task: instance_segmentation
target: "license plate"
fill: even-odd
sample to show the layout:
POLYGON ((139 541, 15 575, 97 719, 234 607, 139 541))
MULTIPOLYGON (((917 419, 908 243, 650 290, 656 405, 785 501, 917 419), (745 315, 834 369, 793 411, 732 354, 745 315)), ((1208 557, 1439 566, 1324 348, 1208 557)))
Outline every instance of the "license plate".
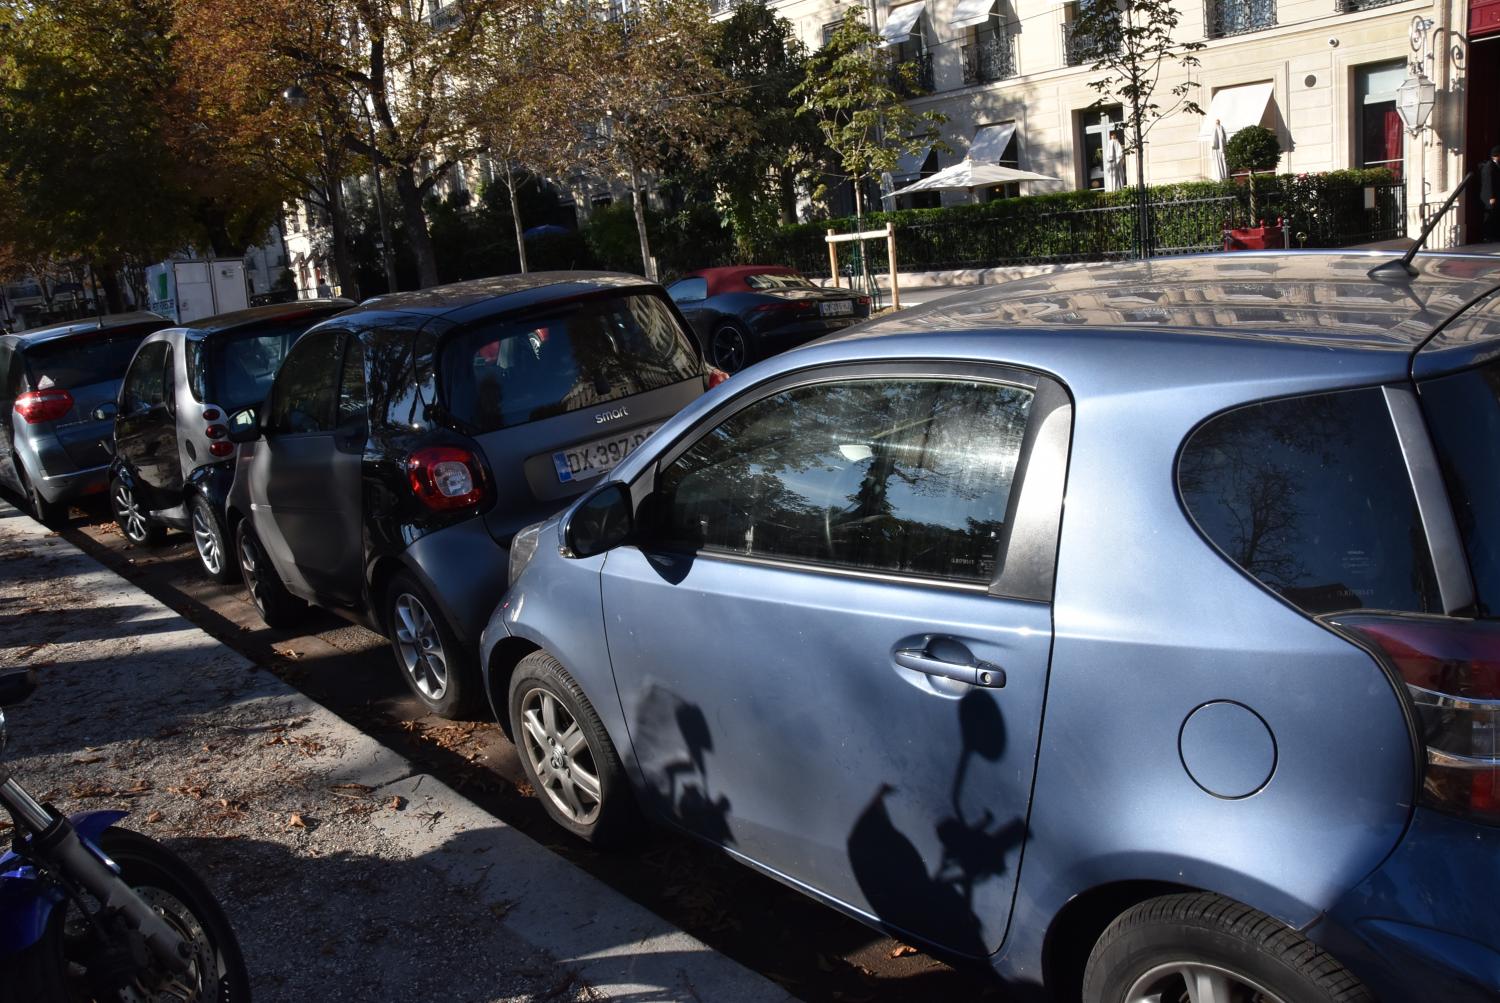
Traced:
POLYGON ((612 469, 639 446, 641 442, 659 426, 653 425, 615 436, 600 439, 555 452, 553 456, 555 470, 560 482, 565 483, 585 480, 600 476, 612 469))
POLYGON ((826 301, 821 304, 821 316, 843 316, 852 315, 854 311, 854 302, 849 300, 826 301))

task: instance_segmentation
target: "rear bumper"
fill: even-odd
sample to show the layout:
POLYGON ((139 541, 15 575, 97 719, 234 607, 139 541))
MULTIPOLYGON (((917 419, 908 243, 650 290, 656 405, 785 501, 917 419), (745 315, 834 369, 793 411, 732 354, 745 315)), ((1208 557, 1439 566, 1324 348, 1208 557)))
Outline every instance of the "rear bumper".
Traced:
POLYGON ((1500 912, 1494 905, 1500 898, 1500 829, 1475 824, 1420 808, 1402 842, 1377 871, 1348 893, 1307 934, 1351 969, 1384 1001, 1442 1000, 1448 1003, 1494 1001, 1500 993, 1500 912))
POLYGON ((92 494, 102 493, 107 489, 110 465, 106 464, 71 472, 38 476, 28 471, 34 486, 44 499, 53 503, 73 500, 92 494))

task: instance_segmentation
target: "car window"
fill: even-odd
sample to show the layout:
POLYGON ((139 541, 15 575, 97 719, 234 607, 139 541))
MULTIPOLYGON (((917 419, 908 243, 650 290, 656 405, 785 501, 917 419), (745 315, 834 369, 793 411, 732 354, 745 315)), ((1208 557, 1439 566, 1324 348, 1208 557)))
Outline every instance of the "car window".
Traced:
POLYGON ((293 345, 319 317, 309 317, 293 322, 221 333, 206 339, 188 340, 188 375, 195 400, 219 404, 228 414, 262 402, 278 369, 293 345))
POLYGON ((131 363, 123 385, 122 398, 123 410, 127 412, 148 408, 164 402, 166 392, 167 364, 171 347, 166 342, 158 341, 142 347, 131 363))
POLYGON ((675 302, 688 302, 702 300, 707 298, 707 279, 702 277, 684 278, 668 287, 668 293, 675 302))
POLYGON ((1448 489, 1456 521, 1465 546, 1473 578, 1479 615, 1488 618, 1500 616, 1500 361, 1420 383, 1422 405, 1448 489))
POLYGON ((1296 606, 1312 614, 1364 609, 1442 613, 1431 557, 1404 460, 1382 391, 1372 388, 1263 402, 1223 413, 1205 422, 1187 440, 1179 460, 1178 481, 1185 507, 1205 535, 1235 564, 1296 606))
POLYGON ((440 357, 441 391, 449 413, 480 431, 491 431, 559 415, 702 376, 702 365, 670 308, 657 295, 639 294, 589 299, 568 304, 558 311, 519 319, 499 319, 462 332, 443 343, 440 357))
POLYGON ((275 381, 266 429, 276 434, 299 434, 331 431, 333 427, 336 391, 340 367, 339 354, 341 331, 325 330, 310 335, 293 347, 275 381))
POLYGON ((989 582, 995 574, 997 551, 1033 394, 1027 389, 973 380, 870 378, 816 384, 784 390, 742 409, 708 433, 660 474, 656 502, 660 542, 672 547, 968 582, 989 582))
POLYGON ((144 338, 161 324, 151 328, 127 328, 119 333, 90 333, 48 341, 28 348, 23 354, 32 389, 73 389, 120 379, 144 338))
POLYGON ((0 399, 13 399, 16 394, 10 384, 13 372, 12 361, 14 357, 13 352, 9 347, 0 346, 0 399))
POLYGON ((341 373, 337 403, 336 426, 340 429, 352 429, 365 422, 368 412, 368 401, 364 368, 364 354, 362 346, 358 340, 351 337, 347 341, 341 373))
POLYGON ((814 284, 803 276, 796 274, 754 274, 746 277, 746 283, 751 289, 760 290, 792 288, 815 288, 814 284))

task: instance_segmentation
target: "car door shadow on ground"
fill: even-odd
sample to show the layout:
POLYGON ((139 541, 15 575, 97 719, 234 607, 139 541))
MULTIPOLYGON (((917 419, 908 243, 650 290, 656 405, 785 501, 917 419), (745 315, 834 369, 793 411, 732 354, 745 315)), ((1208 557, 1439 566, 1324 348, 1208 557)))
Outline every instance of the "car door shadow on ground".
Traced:
MULTIPOLYGON (((1007 855, 1019 845, 1026 831, 1022 815, 1002 822, 987 808, 971 819, 963 807, 964 784, 971 759, 999 762, 1006 747, 1004 718, 990 692, 973 688, 956 704, 963 745, 951 790, 952 815, 933 821, 943 856, 932 868, 912 839, 901 832, 892 819, 887 800, 900 792, 898 786, 881 782, 848 838, 848 857, 857 882, 873 914, 900 936, 912 936, 968 958, 985 958, 1000 946, 984 937, 985 924, 975 908, 975 888, 1004 874, 1007 855)), ((1004 929, 1003 917, 990 917, 991 922, 1004 929)))

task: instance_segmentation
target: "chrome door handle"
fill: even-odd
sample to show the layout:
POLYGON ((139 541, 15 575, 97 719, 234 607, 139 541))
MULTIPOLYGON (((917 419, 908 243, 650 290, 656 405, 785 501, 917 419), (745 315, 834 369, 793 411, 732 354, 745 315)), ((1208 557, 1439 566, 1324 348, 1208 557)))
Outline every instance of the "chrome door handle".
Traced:
POLYGON ((954 680, 970 685, 997 688, 1006 686, 1006 672, 1000 667, 988 662, 973 660, 963 663, 936 658, 930 655, 925 646, 921 648, 898 649, 893 656, 897 665, 910 670, 954 680))

